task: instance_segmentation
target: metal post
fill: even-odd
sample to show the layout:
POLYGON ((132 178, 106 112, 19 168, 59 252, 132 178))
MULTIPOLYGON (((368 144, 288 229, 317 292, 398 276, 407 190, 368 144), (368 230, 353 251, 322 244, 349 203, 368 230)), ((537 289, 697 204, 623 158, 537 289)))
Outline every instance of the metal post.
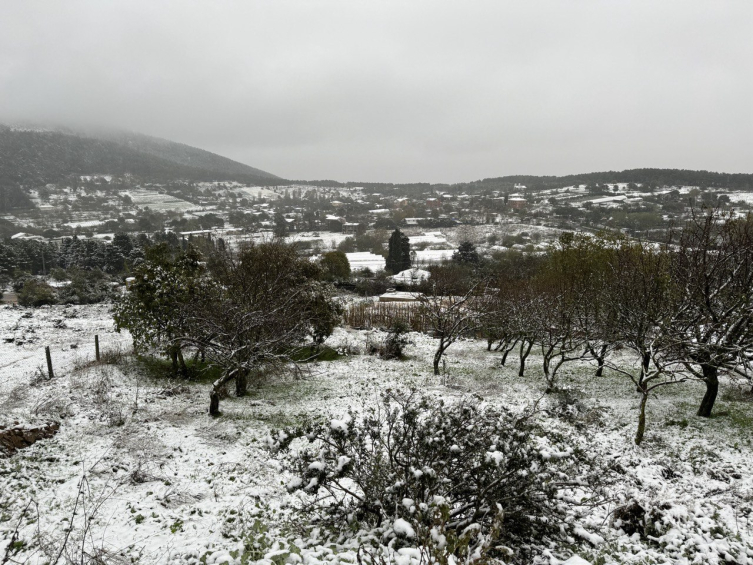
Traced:
POLYGON ((95 335, 95 351, 96 361, 100 363, 100 355, 99 340, 98 335, 95 335))

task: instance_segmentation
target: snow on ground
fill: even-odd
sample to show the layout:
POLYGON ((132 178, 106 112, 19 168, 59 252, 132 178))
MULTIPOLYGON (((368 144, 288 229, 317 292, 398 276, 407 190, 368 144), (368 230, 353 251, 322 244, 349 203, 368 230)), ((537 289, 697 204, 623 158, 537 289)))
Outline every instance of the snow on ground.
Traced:
POLYGON ((236 192, 241 192, 246 198, 262 198, 272 200, 278 199, 281 195, 265 187, 255 186, 240 186, 242 187, 231 186, 230 188, 236 192))
POLYGON ((416 265, 422 265, 437 264, 451 259, 454 252, 451 248, 450 250, 419 250, 415 251, 415 261, 416 265))
MULTIPOLYGON (((291 478, 264 446, 269 430, 296 423, 302 414, 329 413, 338 418, 350 405, 356 408, 373 403, 385 387, 407 385, 452 399, 473 392, 487 402, 503 404, 518 412, 541 398, 540 406, 553 412, 542 420, 548 427, 572 434, 583 449, 609 462, 619 479, 609 486, 607 500, 575 520, 573 546, 552 548, 541 563, 558 564, 576 554, 590 563, 750 563, 753 558, 753 489, 751 441, 753 437, 753 405, 747 392, 726 382, 711 420, 693 416, 703 391, 696 385, 669 387, 650 401, 647 436, 642 448, 632 445, 638 399, 624 379, 614 375, 594 379, 593 368, 585 364, 564 369, 569 396, 543 395, 539 358, 530 357, 526 377, 518 377, 514 353, 503 368, 496 352, 487 352, 483 342, 463 339, 448 349, 446 375, 434 377, 430 362, 435 342, 427 336, 412 333, 405 361, 387 361, 361 354, 372 333, 338 328, 329 343, 348 355, 340 360, 307 365, 304 378, 283 380, 253 389, 249 397, 222 399, 220 419, 207 416, 209 383, 174 380, 155 374, 133 359, 117 365, 86 365, 93 357, 93 336, 98 333, 103 350, 128 346, 128 335, 114 333, 107 306, 60 306, 32 309, 0 307, 0 425, 29 424, 53 419, 61 421, 60 433, 0 461, 0 556, 4 554, 17 527, 13 561, 33 564, 54 561, 73 518, 67 551, 74 556, 86 528, 85 547, 108 563, 239 563, 244 544, 255 549, 246 558, 268 565, 286 555, 284 540, 303 536, 300 521, 289 521, 298 498, 283 487, 291 478), (632 499, 664 516, 653 541, 610 527, 612 511, 632 499), (50 382, 35 375, 44 362, 44 345, 50 345, 57 376, 50 382)), ((321 533, 311 532, 308 538, 295 540, 304 564, 355 562, 355 546, 323 544, 321 533)))
POLYGON ((373 272, 384 270, 386 265, 386 261, 384 257, 368 252, 354 252, 345 254, 352 272, 363 270, 368 268, 373 272))
POLYGON ((95 227, 102 225, 105 222, 101 220, 87 220, 89 221, 72 222, 64 224, 63 225, 73 228, 80 227, 80 228, 95 227))
POLYGON ((298 232, 292 233, 287 236, 287 241, 292 242, 309 242, 313 244, 317 244, 325 249, 336 249, 339 244, 348 237, 355 237, 352 235, 339 232, 330 232, 322 231, 320 232, 298 232))
POLYGON ((727 194, 733 203, 738 202, 743 202, 747 204, 753 204, 753 193, 749 192, 732 192, 727 194))
POLYGON ((141 207, 147 207, 152 210, 160 212, 184 212, 198 210, 200 206, 184 200, 179 199, 173 196, 146 189, 136 188, 120 193, 122 195, 128 195, 131 199, 134 205, 141 207))
POLYGON ((412 235, 408 237, 411 246, 414 246, 418 244, 439 245, 448 245, 447 237, 441 232, 435 231, 437 232, 426 232, 420 235, 412 235))

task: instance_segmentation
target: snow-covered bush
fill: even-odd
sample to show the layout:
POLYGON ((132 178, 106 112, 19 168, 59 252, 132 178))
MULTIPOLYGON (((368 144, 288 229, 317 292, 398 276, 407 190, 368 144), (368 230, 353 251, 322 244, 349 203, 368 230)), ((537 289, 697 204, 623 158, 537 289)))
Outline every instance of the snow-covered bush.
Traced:
POLYGON ((352 410, 340 419, 314 421, 300 427, 273 433, 269 443, 274 449, 288 451, 287 466, 296 476, 288 485, 289 490, 305 492, 328 520, 338 524, 345 520, 353 527, 380 527, 386 537, 404 540, 416 547, 427 543, 449 555, 471 557, 474 552, 495 553, 507 560, 512 553, 522 560, 542 541, 565 533, 566 497, 559 497, 560 489, 567 488, 578 473, 586 474, 589 465, 575 449, 537 428, 530 414, 518 418, 506 410, 485 406, 477 396, 450 403, 413 391, 385 391, 379 404, 360 415, 352 410), (303 446, 296 442, 291 450, 292 441, 301 438, 303 446))
POLYGON ((403 358, 404 352, 404 348, 411 343, 408 335, 410 329, 406 323, 400 320, 396 320, 390 326, 384 339, 375 341, 371 339, 367 345, 367 350, 370 355, 378 355, 385 359, 399 359, 403 358))

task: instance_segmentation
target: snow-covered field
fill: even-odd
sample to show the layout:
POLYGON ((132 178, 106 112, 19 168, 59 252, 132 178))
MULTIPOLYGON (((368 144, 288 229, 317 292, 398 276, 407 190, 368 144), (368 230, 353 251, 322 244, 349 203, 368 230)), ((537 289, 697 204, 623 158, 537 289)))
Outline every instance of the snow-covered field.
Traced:
POLYGON ((539 561, 556 565, 575 554, 592 563, 753 563, 753 452, 753 398, 741 386, 725 383, 712 419, 693 416, 703 391, 696 384, 669 387, 650 401, 647 437, 640 449, 632 445, 638 399, 624 379, 614 375, 594 379, 590 366, 571 367, 566 374, 571 400, 544 394, 538 359, 531 357, 526 377, 519 377, 513 354, 506 367, 499 367, 499 353, 487 352, 484 343, 467 339, 447 351, 447 374, 441 378, 431 375, 432 338, 414 333, 404 361, 385 361, 362 354, 368 333, 339 328, 328 343, 351 354, 336 361, 310 364, 305 378, 284 380, 253 389, 249 397, 222 399, 223 416, 212 420, 207 414, 209 384, 160 378, 132 358, 116 365, 93 365, 93 336, 98 333, 103 350, 128 346, 128 336, 114 333, 107 306, 47 307, 33 310, 0 307, 0 426, 60 420, 60 433, 0 461, 0 557, 13 539, 9 563, 28 563, 71 562, 82 548, 101 557, 97 563, 239 563, 246 547, 245 563, 356 563, 355 546, 346 540, 324 542, 323 532, 307 531, 305 517, 294 511, 300 500, 282 486, 291 479, 264 444, 270 430, 295 423, 301 414, 330 413, 335 417, 349 407, 369 406, 385 387, 412 386, 451 399, 475 392, 483 401, 520 410, 541 398, 542 424, 567 434, 590 454, 608 462, 613 471, 607 498, 582 515, 572 515, 574 538, 570 544, 553 547, 539 561), (628 535, 612 524, 611 511, 633 499, 659 518, 653 539, 628 535), (35 376, 44 362, 44 346, 50 344, 56 375, 51 382, 35 376), (301 557, 288 555, 293 542, 301 557))
POLYGON ((147 207, 152 210, 160 212, 170 211, 171 212, 186 212, 199 209, 199 207, 193 203, 182 200, 170 195, 157 192, 145 189, 132 189, 121 194, 127 194, 131 199, 134 205, 141 207, 147 207))
POLYGON ((307 242, 320 246, 324 249, 336 249, 339 244, 344 240, 350 237, 355 237, 352 235, 339 232, 334 232, 323 231, 319 232, 295 232, 288 235, 286 239, 290 242, 307 242))
POLYGON ((748 204, 753 204, 753 193, 749 192, 732 192, 727 194, 733 203, 738 202, 742 202, 748 204))

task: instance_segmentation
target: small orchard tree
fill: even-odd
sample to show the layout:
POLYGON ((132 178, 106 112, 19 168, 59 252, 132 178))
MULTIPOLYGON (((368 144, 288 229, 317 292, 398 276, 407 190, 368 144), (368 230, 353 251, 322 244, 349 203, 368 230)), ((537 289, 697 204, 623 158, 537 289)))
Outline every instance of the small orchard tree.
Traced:
POLYGON ((433 358, 433 371, 436 376, 440 374, 440 364, 445 351, 462 336, 469 335, 482 327, 482 319, 487 313, 486 302, 479 293, 479 285, 475 285, 462 296, 449 294, 445 295, 435 285, 433 293, 419 296, 421 315, 427 320, 428 326, 434 337, 438 340, 437 349, 433 358))
POLYGON ((692 375, 705 383, 706 391, 698 410, 698 416, 710 417, 718 392, 720 371, 743 373, 740 368, 748 365, 750 352, 753 348, 753 215, 737 218, 718 210, 705 212, 695 212, 692 218, 677 236, 676 252, 672 256, 672 274, 676 288, 676 313, 665 327, 674 345, 677 355, 686 360, 685 367, 692 375))
POLYGON ((131 285, 128 292, 115 304, 113 314, 117 330, 126 329, 131 333, 135 351, 146 352, 156 349, 167 355, 172 361, 174 372, 188 373, 182 350, 186 343, 184 339, 198 299, 202 297, 207 288, 206 282, 203 278, 205 271, 197 251, 190 244, 184 253, 174 257, 172 249, 165 242, 148 249, 146 259, 134 271, 135 282, 131 285))
POLYGON ((636 353, 638 358, 638 367, 633 368, 614 363, 608 363, 609 368, 629 378, 641 396, 638 426, 635 439, 635 444, 640 444, 644 437, 646 422, 646 406, 651 394, 659 388, 686 380, 681 373, 682 366, 681 359, 676 353, 665 329, 674 314, 673 286, 670 274, 670 256, 666 248, 660 248, 641 242, 622 241, 612 257, 610 267, 613 271, 610 284, 605 286, 603 300, 615 310, 611 318, 616 326, 603 338, 617 340, 636 353))
POLYGON ((332 331, 341 318, 342 309, 333 299, 332 286, 321 280, 322 274, 320 267, 299 255, 293 246, 277 240, 272 242, 245 246, 237 255, 226 253, 217 255, 208 265, 212 283, 196 303, 196 310, 182 339, 206 352, 208 362, 222 370, 222 376, 214 382, 210 396, 210 414, 219 415, 220 390, 226 383, 235 380, 237 394, 242 397, 246 392, 248 375, 253 372, 276 371, 283 370, 299 358, 312 339, 316 345, 321 344, 332 331))

